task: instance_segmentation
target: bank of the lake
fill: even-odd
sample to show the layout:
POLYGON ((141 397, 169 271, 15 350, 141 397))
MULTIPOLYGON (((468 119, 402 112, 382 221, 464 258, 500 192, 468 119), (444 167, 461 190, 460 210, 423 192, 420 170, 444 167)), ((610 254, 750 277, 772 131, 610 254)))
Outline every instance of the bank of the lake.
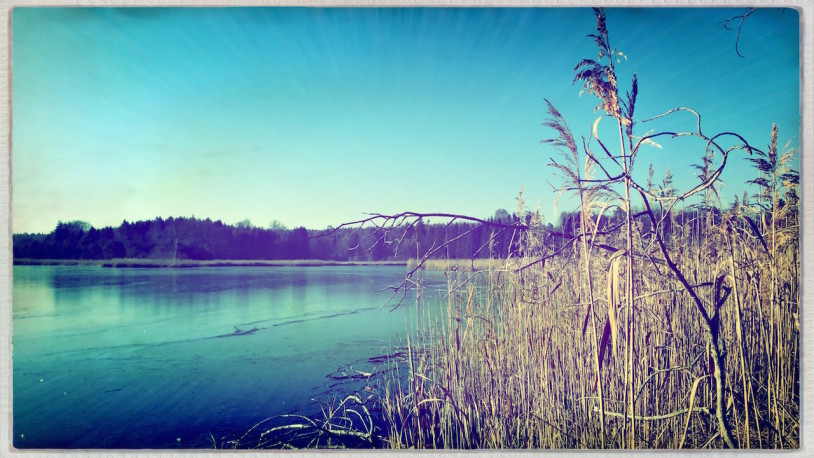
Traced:
POLYGON ((107 268, 184 268, 207 267, 266 267, 285 266, 289 267, 352 266, 406 266, 408 261, 338 261, 313 259, 291 260, 185 260, 163 259, 120 258, 101 260, 79 259, 54 259, 14 258, 13 265, 76 266, 97 266, 107 268))

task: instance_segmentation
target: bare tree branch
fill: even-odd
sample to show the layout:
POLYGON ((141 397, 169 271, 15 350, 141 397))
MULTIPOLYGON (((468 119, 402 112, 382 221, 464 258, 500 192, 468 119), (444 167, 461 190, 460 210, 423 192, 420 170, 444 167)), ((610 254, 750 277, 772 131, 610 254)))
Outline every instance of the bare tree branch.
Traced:
POLYGON ((735 43, 735 48, 736 54, 742 58, 746 57, 740 53, 739 48, 739 42, 743 25, 746 20, 750 16, 758 9, 756 8, 752 8, 744 14, 735 16, 718 23, 721 25, 727 30, 732 30, 729 26, 730 22, 739 20, 738 25, 736 38, 735 43))

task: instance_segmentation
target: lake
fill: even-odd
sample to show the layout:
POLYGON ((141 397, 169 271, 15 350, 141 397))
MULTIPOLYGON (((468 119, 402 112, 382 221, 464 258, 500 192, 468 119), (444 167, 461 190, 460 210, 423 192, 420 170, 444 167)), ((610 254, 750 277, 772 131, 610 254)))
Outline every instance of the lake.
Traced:
MULTIPOLYGON (((208 448, 225 437, 236 437, 269 416, 288 413, 317 414, 321 403, 342 396, 347 388, 327 376, 339 370, 372 370, 369 358, 390 353, 403 342, 410 313, 416 306, 413 294, 394 312, 380 308, 391 294, 375 290, 399 284, 406 270, 403 266, 278 267, 210 267, 190 269, 120 269, 68 266, 15 266, 13 270, 13 444, 19 448, 208 448)), ((443 276, 437 274, 434 285, 442 284, 443 276)))

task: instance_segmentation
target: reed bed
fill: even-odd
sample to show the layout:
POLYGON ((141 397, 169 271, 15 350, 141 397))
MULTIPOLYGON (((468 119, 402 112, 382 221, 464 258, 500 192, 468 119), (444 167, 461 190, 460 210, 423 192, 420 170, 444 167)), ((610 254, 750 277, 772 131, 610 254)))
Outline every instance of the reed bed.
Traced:
MULTIPOLYGON (((411 263, 404 283, 393 288, 394 295, 414 287, 418 293, 407 328, 406 348, 388 360, 387 376, 375 382, 378 445, 395 448, 556 448, 560 449, 637 448, 798 448, 800 439, 799 356, 799 175, 792 167, 800 153, 794 148, 778 148, 778 130, 774 125, 765 151, 748 144, 742 136, 726 131, 710 136, 702 132, 701 114, 685 106, 642 120, 635 112, 639 84, 635 72, 626 92, 615 72, 623 54, 611 46, 605 10, 595 7, 596 32, 588 35, 597 46, 597 57, 577 61, 573 82, 597 99, 600 115, 593 124, 591 137, 578 142, 560 112, 549 102, 546 126, 555 137, 542 142, 555 150, 549 164, 560 180, 554 192, 573 195, 579 210, 563 221, 559 231, 544 230, 540 213, 526 211, 521 191, 515 216, 509 224, 458 215, 405 213, 372 216, 356 223, 375 223, 384 241, 394 232, 399 243, 423 217, 443 217, 475 223, 512 234, 511 246, 497 259, 447 260, 432 260, 465 234, 432 245, 424 257, 411 263), (698 145, 697 184, 682 192, 674 188, 669 169, 660 184, 655 182, 653 165, 646 182, 637 182, 631 170, 650 145, 681 137, 698 145), (716 187, 730 155, 744 154, 754 167, 754 177, 745 181, 759 192, 723 205, 716 187), (432 303, 422 293, 421 268, 444 270, 448 283, 444 304, 432 303), (669 127, 637 135, 638 122, 671 122, 675 115, 696 117, 694 129, 683 131, 669 127), (600 120, 609 118, 614 136, 599 135, 600 120)), ((485 253, 494 258, 491 238, 485 253)))
POLYGON ((407 260, 407 269, 410 270, 421 264, 422 269, 437 271, 480 271, 490 269, 497 269, 503 266, 504 261, 499 259, 485 258, 463 259, 448 259, 444 258, 440 259, 428 259, 424 260, 412 258, 407 260))
MULTIPOLYGON (((379 388, 387 429, 385 445, 398 448, 703 448, 723 446, 716 420, 716 377, 706 329, 689 296, 663 266, 642 257, 633 262, 635 333, 627 332, 623 322, 624 289, 614 288, 626 275, 626 265, 608 257, 595 257, 588 265, 579 263, 581 244, 574 244, 570 254, 533 264, 537 258, 528 257, 497 268, 493 259, 484 270, 448 270, 448 300, 442 307, 416 306, 405 358, 393 361, 394 375, 379 388), (632 347, 634 371, 632 377, 634 416, 626 416, 624 393, 628 374, 624 351, 632 347), (600 361, 595 365, 591 316, 605 327, 598 330, 600 361), (595 306, 589 310, 588 273, 593 281, 595 306), (603 388, 604 420, 600 415, 599 385, 603 388)), ((674 224, 673 246, 681 247, 674 262, 690 270, 698 293, 710 309, 723 287, 731 291, 719 311, 720 335, 724 347, 725 411, 736 446, 747 448, 795 448, 799 446, 798 249, 795 237, 786 237, 785 244, 762 235, 771 232, 770 222, 756 233, 743 218, 732 213, 717 221, 710 217, 704 222, 705 238, 698 239, 698 226, 674 224)), ((597 243, 614 241, 609 236, 597 243)))
POLYGON ((392 447, 441 448, 799 448, 799 215, 795 148, 778 147, 778 128, 772 125, 769 147, 761 151, 730 131, 708 136, 703 133, 700 113, 684 106, 642 121, 637 120, 638 79, 634 72, 628 91, 621 89, 616 69, 621 53, 612 47, 605 9, 595 8, 596 33, 588 35, 597 46, 597 57, 577 61, 573 82, 599 101, 591 139, 578 143, 560 112, 549 102, 546 126, 555 136, 543 142, 555 149, 549 164, 561 180, 554 191, 575 196, 580 210, 563 224, 561 237, 543 230, 539 216, 525 210, 521 192, 515 217, 523 224, 498 227, 520 234, 518 242, 499 263, 448 271, 448 300, 441 310, 425 306, 419 293, 406 360, 394 362, 404 376, 391 377, 380 396, 388 426, 386 444, 392 447), (702 158, 696 166, 698 184, 686 191, 675 190, 669 169, 660 185, 654 182, 652 163, 646 184, 636 181, 631 171, 646 145, 679 137, 697 141, 702 158), (719 178, 730 154, 746 154, 754 167, 754 178, 746 181, 759 191, 724 207, 718 193, 719 178), (644 137, 635 134, 637 122, 671 121, 676 113, 697 117, 696 130, 651 130, 644 137), (611 118, 617 135, 600 136, 597 126, 603 118, 611 118))

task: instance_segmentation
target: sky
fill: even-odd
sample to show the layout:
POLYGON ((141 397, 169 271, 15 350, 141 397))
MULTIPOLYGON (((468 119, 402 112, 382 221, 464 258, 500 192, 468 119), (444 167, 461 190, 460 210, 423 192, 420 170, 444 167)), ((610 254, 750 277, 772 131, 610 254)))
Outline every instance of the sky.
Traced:
MULTIPOLYGON (((567 196, 555 203, 553 188, 560 182, 547 164, 556 151, 542 141, 555 135, 545 127, 547 98, 563 115, 577 138, 591 135, 597 101, 572 84, 575 63, 598 54, 588 34, 595 32, 596 20, 590 8, 273 8, 14 8, 12 20, 12 232, 50 232, 59 221, 83 220, 99 227, 158 217, 192 216, 234 223, 247 219, 264 228, 274 219, 289 227, 323 228, 362 218, 366 212, 451 212, 485 218, 501 208, 514 212, 521 186, 529 209, 539 208, 545 221, 556 224, 558 213, 575 207, 567 196)), ((760 9, 745 21, 735 53, 736 32, 719 24, 747 9, 687 9, 621 8, 606 11, 611 45, 626 55, 615 65, 622 90, 628 90, 634 70, 640 83, 635 122, 682 105, 701 113, 704 133, 737 132, 756 148, 767 149, 773 122, 778 124, 780 145, 798 146, 800 141, 799 16, 793 9, 760 9)), ((651 162, 659 180, 669 168, 680 191, 697 184, 692 166, 705 154, 703 143, 665 140, 660 148, 642 149, 633 176, 644 182, 651 162)), ((743 153, 733 153, 722 178, 721 196, 730 202, 756 174, 743 153)), ((652 129, 693 130, 696 119, 683 112, 659 121, 636 124, 638 135, 652 129)), ((603 120, 599 132, 607 144, 617 145, 612 119, 603 120)))

